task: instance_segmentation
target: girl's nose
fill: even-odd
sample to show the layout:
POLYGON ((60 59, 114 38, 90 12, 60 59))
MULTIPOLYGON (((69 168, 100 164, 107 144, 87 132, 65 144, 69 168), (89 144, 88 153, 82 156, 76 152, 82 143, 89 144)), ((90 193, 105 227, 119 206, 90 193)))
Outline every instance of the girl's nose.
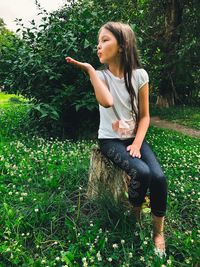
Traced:
POLYGON ((97 46, 97 50, 101 49, 100 48, 100 42, 97 46))

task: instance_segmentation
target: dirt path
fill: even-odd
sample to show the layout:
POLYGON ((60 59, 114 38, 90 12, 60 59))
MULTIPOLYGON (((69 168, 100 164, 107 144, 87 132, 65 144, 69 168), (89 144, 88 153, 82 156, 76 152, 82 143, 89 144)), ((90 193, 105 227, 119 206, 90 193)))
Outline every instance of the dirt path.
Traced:
POLYGON ((189 136, 194 137, 200 138, 200 130, 196 130, 191 128, 186 127, 177 123, 172 122, 164 120, 162 120, 158 117, 151 117, 151 125, 161 128, 165 128, 174 130, 178 132, 180 132, 189 136))

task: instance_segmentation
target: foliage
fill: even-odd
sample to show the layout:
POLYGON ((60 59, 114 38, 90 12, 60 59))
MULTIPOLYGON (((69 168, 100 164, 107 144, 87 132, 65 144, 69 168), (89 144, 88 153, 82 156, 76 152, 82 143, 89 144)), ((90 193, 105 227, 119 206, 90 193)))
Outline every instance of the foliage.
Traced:
POLYGON ((200 37, 198 28, 200 17, 199 13, 200 7, 200 2, 195 0, 189 1, 160 1, 146 0, 144 1, 140 1, 140 9, 137 14, 138 18, 138 26, 141 30, 140 35, 145 42, 143 42, 143 49, 145 58, 151 78, 151 92, 156 98, 158 94, 162 95, 175 95, 175 104, 199 104, 199 61, 197 60, 199 57, 199 41, 200 37), (176 3, 178 10, 171 10, 171 20, 176 15, 175 12, 179 12, 176 19, 180 22, 172 21, 172 25, 168 25, 167 16, 168 15, 166 10, 167 4, 172 6, 176 3), (167 44, 166 36, 174 36, 167 44), (177 22, 177 26, 173 25, 177 22))
POLYGON ((88 77, 78 70, 66 63, 64 57, 70 56, 82 61, 86 61, 92 64, 96 69, 100 66, 96 55, 97 33, 102 24, 110 20, 128 22, 136 33, 138 44, 144 67, 150 73, 150 89, 151 99, 155 100, 158 94, 163 92, 176 95, 176 103, 198 103, 199 95, 199 61, 197 60, 199 51, 199 33, 198 29, 199 13, 199 1, 183 1, 181 5, 182 14, 180 26, 174 30, 179 38, 173 41, 173 54, 170 58, 164 49, 165 39, 165 5, 171 1, 154 1, 150 0, 140 1, 127 0, 123 1, 114 1, 109 0, 103 1, 79 0, 72 1, 59 10, 50 14, 41 8, 40 4, 36 1, 39 12, 43 17, 38 29, 33 19, 30 27, 24 27, 21 19, 17 20, 22 38, 21 40, 12 34, 7 38, 8 42, 1 50, 2 56, 0 60, 0 81, 8 92, 19 92, 33 102, 33 109, 30 113, 32 117, 38 123, 38 127, 47 131, 50 135, 74 138, 88 122, 92 129, 97 129, 98 119, 98 106, 88 77), (170 77, 166 75, 166 69, 170 77))
POLYGON ((166 222, 167 257, 161 260, 154 255, 152 242, 150 234, 150 214, 144 212, 143 216, 145 228, 141 229, 135 224, 135 218, 131 212, 109 202, 94 203, 85 198, 87 184, 90 152, 93 141, 83 141, 73 142, 66 140, 61 142, 56 139, 46 139, 36 136, 24 135, 21 131, 19 118, 26 119, 18 107, 15 113, 17 120, 13 120, 13 111, 5 107, 1 109, 0 126, 4 125, 4 132, 0 132, 1 141, 0 146, 0 200, 2 204, 0 208, 0 236, 1 240, 0 247, 0 261, 3 266, 74 266, 121 266, 148 266, 155 267, 164 265, 168 267, 198 266, 200 241, 199 223, 199 168, 198 164, 199 156, 199 144, 198 140, 170 131, 151 128, 147 137, 161 162, 168 178, 169 195, 168 200, 168 210, 166 222), (13 138, 12 132, 16 132, 13 138), (7 112, 6 117, 3 112, 7 112))
POLYGON ((10 67, 12 75, 10 74, 5 81, 6 90, 12 92, 19 92, 26 97, 33 100, 36 105, 32 112, 40 125, 46 126, 48 132, 51 134, 55 133, 70 137, 75 137, 78 129, 86 118, 90 118, 89 124, 97 125, 98 108, 89 79, 79 71, 66 64, 64 58, 68 55, 76 58, 81 61, 88 60, 94 67, 98 67, 98 62, 96 53, 97 35, 100 26, 107 21, 107 16, 104 8, 113 8, 109 13, 110 19, 114 20, 123 16, 120 7, 125 9, 127 3, 131 6, 131 1, 124 1, 123 6, 118 2, 112 5, 111 1, 107 1, 104 7, 89 1, 78 1, 70 6, 66 5, 63 9, 48 15, 37 3, 43 18, 38 31, 33 20, 31 23, 31 28, 22 27, 22 23, 19 19, 17 24, 21 25, 21 33, 24 41, 19 49, 15 60, 10 67), (40 111, 43 106, 43 112, 40 111))
POLYGON ((11 67, 15 61, 18 50, 22 43, 22 41, 12 32, 7 29, 6 28, 4 23, 2 19, 0 19, 0 86, 4 85, 4 84, 9 76, 11 75, 11 67))

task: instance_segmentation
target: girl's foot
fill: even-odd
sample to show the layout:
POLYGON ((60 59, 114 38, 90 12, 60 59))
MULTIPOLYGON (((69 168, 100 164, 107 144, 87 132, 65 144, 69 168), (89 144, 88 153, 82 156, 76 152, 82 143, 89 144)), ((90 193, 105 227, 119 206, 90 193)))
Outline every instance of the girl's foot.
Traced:
POLYGON ((164 256, 166 256, 165 247, 165 241, 163 232, 159 232, 161 233, 154 233, 153 236, 153 241, 155 246, 154 250, 155 254, 161 258, 164 256))
POLYGON ((166 255, 165 251, 165 247, 164 230, 164 217, 159 217, 152 214, 153 224, 153 240, 155 247, 154 252, 155 250, 156 255, 162 258, 162 257, 166 255))

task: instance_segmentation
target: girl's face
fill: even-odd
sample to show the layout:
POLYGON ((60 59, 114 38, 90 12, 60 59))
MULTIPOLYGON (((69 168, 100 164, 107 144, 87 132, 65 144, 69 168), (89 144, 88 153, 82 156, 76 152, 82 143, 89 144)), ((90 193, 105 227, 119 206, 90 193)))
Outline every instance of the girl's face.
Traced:
POLYGON ((99 60, 102 64, 106 64, 105 63, 109 65, 112 62, 116 61, 116 59, 119 59, 119 46, 117 41, 114 35, 108 30, 104 28, 103 27, 101 31, 100 31, 97 48, 97 54, 99 58, 99 60))

